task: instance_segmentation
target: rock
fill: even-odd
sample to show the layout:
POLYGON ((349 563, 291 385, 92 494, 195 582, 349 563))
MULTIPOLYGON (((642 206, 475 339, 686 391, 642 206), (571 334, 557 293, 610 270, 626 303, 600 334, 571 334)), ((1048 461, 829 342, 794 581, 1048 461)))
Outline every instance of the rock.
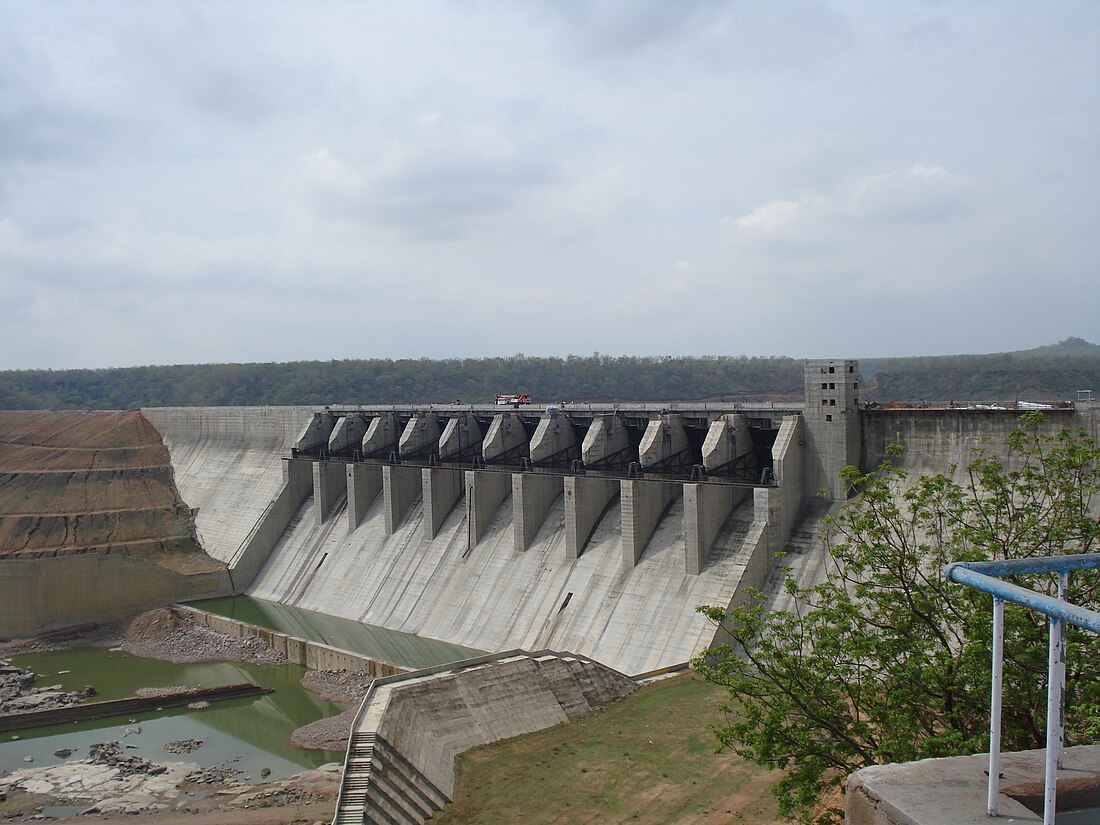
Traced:
POLYGON ((261 769, 260 774, 261 778, 265 778, 271 775, 271 769, 265 767, 261 769))
POLYGON ((61 758, 65 758, 69 757, 73 753, 72 749, 66 748, 60 748, 54 752, 54 755, 61 758))
POLYGON ((27 763, 30 763, 34 761, 33 757, 29 755, 27 755, 23 757, 23 761, 27 763))
POLYGON ((97 696, 97 691, 94 686, 89 684, 84 686, 83 691, 84 695, 88 697, 93 697, 97 696))

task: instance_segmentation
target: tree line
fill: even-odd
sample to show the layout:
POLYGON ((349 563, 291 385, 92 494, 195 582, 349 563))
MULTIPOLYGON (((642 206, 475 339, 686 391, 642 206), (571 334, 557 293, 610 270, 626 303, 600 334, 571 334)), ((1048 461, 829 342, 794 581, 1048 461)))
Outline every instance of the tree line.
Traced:
MULTIPOLYGON (((366 359, 271 363, 156 366, 86 370, 24 370, 0 372, 0 409, 128 409, 145 406, 287 405, 491 402, 497 393, 528 393, 536 404, 563 401, 627 401, 778 400, 802 398, 804 361, 787 357, 706 356, 611 356, 595 353, 589 356, 533 357, 522 355, 471 359, 366 359)), ((1043 352, 925 358, 861 359, 861 400, 872 401, 972 402, 1025 400, 1046 401, 1074 399, 1078 389, 1100 389, 1100 346, 1061 354, 1043 352)))

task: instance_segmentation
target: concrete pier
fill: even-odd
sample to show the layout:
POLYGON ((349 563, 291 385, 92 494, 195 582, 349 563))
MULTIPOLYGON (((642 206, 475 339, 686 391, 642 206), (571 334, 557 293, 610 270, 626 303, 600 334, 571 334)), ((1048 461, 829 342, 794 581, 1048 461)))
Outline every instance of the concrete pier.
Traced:
POLYGON ((680 416, 675 414, 663 414, 649 423, 639 446, 639 461, 644 469, 658 469, 676 460, 689 448, 689 441, 680 416))
POLYGON ((520 459, 528 456, 528 440, 525 428, 519 416, 509 412, 505 412, 495 416, 486 434, 482 447, 482 456, 486 462, 501 461, 518 464, 520 459))
POLYGON ((707 484, 689 483, 683 485, 684 509, 685 572, 690 575, 697 575, 703 570, 720 531, 735 506, 747 496, 751 488, 707 484))
POLYGON ((483 439, 482 429, 476 417, 472 412, 468 412, 461 416, 449 419, 444 427, 439 441, 438 454, 441 461, 457 462, 474 458, 483 439))
POLYGON ((563 478, 564 490, 566 533, 566 560, 571 561, 577 560, 583 552, 596 526, 620 491, 620 482, 616 479, 595 478, 582 476, 567 476, 563 478))
POLYGON ((754 446, 746 419, 740 414, 731 414, 722 416, 711 423, 702 447, 702 456, 704 467, 721 475, 724 469, 731 468, 747 455, 753 452, 754 446))
POLYGON ((498 509, 511 491, 511 475, 505 472, 465 471, 466 495, 466 502, 468 521, 468 549, 474 548, 485 534, 498 509))
POLYGON ((378 465, 356 464, 347 464, 346 469, 346 476, 349 529, 354 530, 359 526, 368 509, 382 489, 382 466, 378 465))
POLYGON ((399 427, 397 416, 392 413, 384 413, 371 419, 363 439, 361 451, 364 457, 383 458, 388 458, 390 454, 397 452, 398 447, 399 427))
POLYGON ((326 448, 331 434, 336 424, 336 417, 326 412, 316 412, 303 428, 295 442, 295 447, 299 452, 303 452, 326 448))
POLYGON ((464 492, 463 476, 461 470, 435 469, 422 469, 424 523, 428 538, 434 538, 464 492))
POLYGON ((421 469, 397 466, 382 466, 383 495, 384 499, 385 535, 393 535, 418 496, 421 492, 422 476, 421 469))
POLYGON ((661 517, 675 499, 681 494, 684 486, 680 483, 634 480, 622 480, 621 485, 622 507, 622 531, 623 565, 626 570, 637 565, 661 517))
POLYGON ((323 524, 329 517, 337 503, 342 499, 346 492, 345 472, 341 463, 325 462, 313 462, 312 471, 313 475, 314 507, 318 524, 323 524))
POLYGON ((441 432, 438 418, 433 412, 421 412, 411 418, 406 425, 400 437, 398 451, 403 458, 426 457, 437 450, 441 432))
POLYGON ((552 504, 563 494, 564 487, 563 476, 542 475, 527 473, 517 473, 512 475, 513 517, 514 541, 516 551, 524 551, 530 547, 543 523, 552 504))
POLYGON ((580 451, 575 431, 567 417, 559 412, 548 414, 540 420, 530 441, 529 453, 532 464, 545 464, 549 466, 568 467, 573 459, 580 459, 580 451))
POLYGON ((339 418, 329 437, 328 446, 329 455, 350 455, 359 450, 368 425, 366 417, 357 413, 351 413, 339 418))
POLYGON ((605 466, 609 462, 617 466, 623 466, 636 457, 631 449, 630 439, 624 424, 618 414, 595 417, 584 437, 581 450, 583 461, 586 467, 597 468, 605 466))

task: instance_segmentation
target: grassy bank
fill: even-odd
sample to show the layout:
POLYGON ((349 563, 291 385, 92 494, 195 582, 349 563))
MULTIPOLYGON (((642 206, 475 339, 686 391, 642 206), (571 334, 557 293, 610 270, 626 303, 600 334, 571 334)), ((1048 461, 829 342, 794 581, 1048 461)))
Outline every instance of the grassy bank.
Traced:
POLYGON ((684 674, 645 686, 615 705, 559 727, 469 751, 459 758, 455 802, 431 821, 448 825, 512 822, 533 823, 734 823, 763 825, 774 820, 774 802, 767 789, 779 777, 728 753, 714 754, 715 741, 706 724, 720 722, 724 694, 692 674, 684 674))

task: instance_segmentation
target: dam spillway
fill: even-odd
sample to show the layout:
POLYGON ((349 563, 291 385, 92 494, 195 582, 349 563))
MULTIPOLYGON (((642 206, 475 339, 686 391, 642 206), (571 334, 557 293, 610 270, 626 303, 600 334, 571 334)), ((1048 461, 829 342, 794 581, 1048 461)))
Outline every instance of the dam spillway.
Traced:
MULTIPOLYGON (((1018 417, 1012 410, 868 408, 858 402, 858 372, 853 361, 806 362, 806 398, 800 404, 468 405, 143 409, 168 449, 171 475, 205 551, 224 568, 199 575, 166 572, 154 561, 117 554, 0 561, 5 591, 17 594, 0 612, 0 634, 39 632, 177 600, 244 593, 264 600, 485 651, 549 648, 577 652, 631 674, 685 661, 713 642, 715 630, 695 607, 738 603, 751 586, 769 591, 770 605, 783 606, 776 559, 806 583, 819 576, 824 556, 815 532, 818 518, 847 499, 837 473, 848 463, 872 470, 893 442, 909 446, 902 465, 917 471, 957 472, 981 448, 1000 449, 1018 417)), ((1096 433, 1097 404, 1049 410, 1049 428, 1079 423, 1096 433)))
MULTIPOLYGON (((309 409, 206 408, 170 409, 145 410, 170 449, 182 498, 196 508, 197 530, 210 555, 232 564, 246 561, 250 544, 278 505, 284 522, 247 583, 234 571, 235 586, 257 598, 482 650, 554 648, 578 652, 633 674, 687 660, 711 642, 715 628, 694 608, 701 604, 728 604, 755 558, 757 567, 772 538, 757 520, 759 506, 751 484, 725 490, 718 505, 685 481, 521 475, 495 466, 476 471, 398 466, 378 467, 389 479, 388 495, 377 489, 368 504, 357 503, 352 483, 361 464, 321 461, 301 454, 304 435, 322 445, 338 430, 323 423, 312 436, 305 431, 322 413, 309 409), (526 511, 527 480, 546 485, 537 517, 516 530, 526 511), (714 512, 702 531, 685 528, 685 510, 700 511, 705 501, 714 512), (688 560, 688 540, 707 544, 703 562, 688 560), (588 524, 578 528, 569 496, 575 497, 588 524), (298 492, 280 504, 278 499, 297 484, 298 492), (439 481, 455 480, 440 498, 439 481), (624 512, 628 522, 640 527, 623 531, 624 512), (348 511, 364 507, 353 519, 348 511)), ((636 442, 661 407, 637 409, 636 442)), ((781 421, 789 410, 761 404, 761 422, 781 421)), ((583 411, 595 418, 605 411, 596 408, 583 411)), ((702 445, 708 419, 695 441, 702 445)))

